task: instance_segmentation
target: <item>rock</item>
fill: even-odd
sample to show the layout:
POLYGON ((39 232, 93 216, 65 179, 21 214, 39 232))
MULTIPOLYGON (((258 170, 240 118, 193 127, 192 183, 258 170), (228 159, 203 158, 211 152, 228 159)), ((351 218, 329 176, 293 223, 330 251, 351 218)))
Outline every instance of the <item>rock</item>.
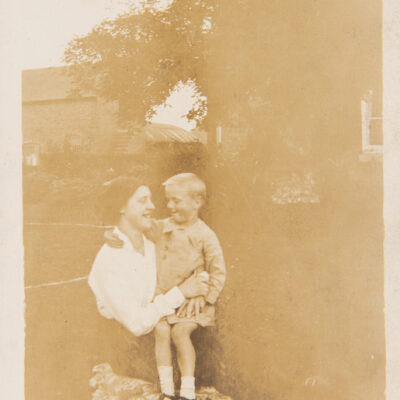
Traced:
POLYGON ((196 396, 196 400, 232 400, 231 397, 224 395, 220 393, 213 387, 202 387, 197 391, 196 396))
MULTIPOLYGON (((95 390, 92 395, 92 400, 158 400, 160 396, 160 392, 155 384, 139 379, 119 376, 114 373, 111 367, 108 363, 103 363, 93 367, 94 376, 91 378, 89 383, 95 390)), ((233 400, 228 396, 222 395, 214 387, 201 387, 196 394, 198 400, 233 400)))

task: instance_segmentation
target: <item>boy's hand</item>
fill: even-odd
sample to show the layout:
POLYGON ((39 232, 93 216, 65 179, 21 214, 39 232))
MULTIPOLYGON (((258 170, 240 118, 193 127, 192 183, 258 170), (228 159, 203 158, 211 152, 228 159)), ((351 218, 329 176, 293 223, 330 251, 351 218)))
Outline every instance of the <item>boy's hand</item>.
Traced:
POLYGON ((113 248, 122 248, 124 244, 124 243, 118 236, 118 235, 111 230, 106 230, 104 234, 104 237, 106 244, 113 248))
POLYGON ((185 315, 188 303, 189 303, 189 300, 185 300, 184 302, 179 308, 177 312, 177 316, 179 317, 183 317, 185 315))
POLYGON ((195 318, 198 318, 199 314, 204 308, 206 302, 203 296, 199 296, 190 300, 187 306, 186 313, 186 317, 190 318, 194 315, 195 318))

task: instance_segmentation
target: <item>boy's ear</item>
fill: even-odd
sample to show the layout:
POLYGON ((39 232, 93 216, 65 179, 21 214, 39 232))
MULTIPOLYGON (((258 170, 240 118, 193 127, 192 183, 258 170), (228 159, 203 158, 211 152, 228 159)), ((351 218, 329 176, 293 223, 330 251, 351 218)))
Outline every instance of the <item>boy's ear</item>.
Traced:
POLYGON ((195 200, 196 204, 197 205, 199 209, 204 205, 204 202, 201 196, 197 195, 199 196, 196 196, 195 200))

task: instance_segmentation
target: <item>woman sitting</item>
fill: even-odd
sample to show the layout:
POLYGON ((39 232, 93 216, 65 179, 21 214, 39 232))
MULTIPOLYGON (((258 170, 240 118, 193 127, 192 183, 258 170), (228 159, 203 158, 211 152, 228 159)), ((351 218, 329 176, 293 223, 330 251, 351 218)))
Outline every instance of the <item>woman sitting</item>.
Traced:
POLYGON ((114 319, 123 325, 136 336, 147 334, 154 328, 161 318, 174 314, 175 310, 188 298, 207 295, 208 286, 201 276, 192 276, 178 286, 174 287, 166 293, 154 297, 157 277, 155 244, 145 237, 145 231, 152 229, 152 214, 154 210, 149 187, 133 178, 117 178, 107 184, 105 192, 101 197, 101 207, 103 211, 104 220, 112 222, 115 226, 114 230, 125 243, 121 249, 111 248, 105 243, 96 256, 89 278, 89 284, 96 297, 99 312, 106 318, 114 319))

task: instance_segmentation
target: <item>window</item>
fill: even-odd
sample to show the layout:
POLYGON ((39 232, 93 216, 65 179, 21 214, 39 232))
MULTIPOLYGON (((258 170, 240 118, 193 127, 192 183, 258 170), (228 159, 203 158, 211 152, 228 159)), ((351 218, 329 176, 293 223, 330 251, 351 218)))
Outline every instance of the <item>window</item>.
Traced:
POLYGON ((373 158, 377 158, 383 154, 383 141, 382 118, 381 116, 374 116, 372 110, 372 101, 373 91, 369 91, 365 98, 361 102, 361 117, 362 139, 362 154, 359 158, 364 161, 373 158))
POLYGON ((24 142, 23 145, 23 158, 25 165, 30 166, 38 166, 39 162, 40 144, 41 143, 33 142, 24 142))

